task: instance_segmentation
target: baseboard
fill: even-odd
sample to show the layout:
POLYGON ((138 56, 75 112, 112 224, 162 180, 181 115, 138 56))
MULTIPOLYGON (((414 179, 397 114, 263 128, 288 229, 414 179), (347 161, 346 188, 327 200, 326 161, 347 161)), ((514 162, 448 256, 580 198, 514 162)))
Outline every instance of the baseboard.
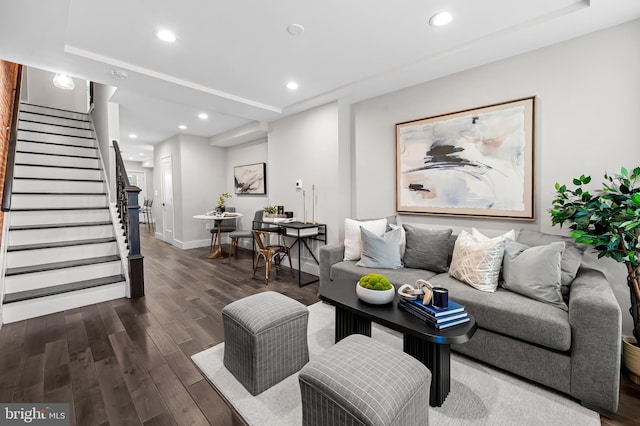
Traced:
MULTIPOLYGON (((202 240, 196 240, 185 242, 178 240, 174 240, 174 245, 179 248, 183 250, 198 248, 203 247, 209 247, 210 243, 210 239, 204 239, 202 240)), ((223 244, 228 244, 224 240, 223 238, 223 244)))

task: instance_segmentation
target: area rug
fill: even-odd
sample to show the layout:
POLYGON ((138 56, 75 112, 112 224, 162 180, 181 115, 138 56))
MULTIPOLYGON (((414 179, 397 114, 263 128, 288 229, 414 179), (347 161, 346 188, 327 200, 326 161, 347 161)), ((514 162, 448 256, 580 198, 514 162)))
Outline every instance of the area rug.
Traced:
MULTIPOLYGON (((430 423, 436 425, 577 425, 583 426, 600 425, 599 415, 565 396, 457 354, 453 353, 451 363, 451 392, 441 407, 430 407, 430 423)), ((192 356, 194 362, 212 383, 250 425, 263 426, 300 426, 302 417, 301 400, 297 374, 291 376, 273 387, 254 397, 223 367, 224 342, 192 356)), ((308 343, 311 358, 316 357, 334 343, 334 308, 320 302, 309 307, 308 343)), ((402 350, 402 335, 383 327, 373 324, 372 338, 402 350)))

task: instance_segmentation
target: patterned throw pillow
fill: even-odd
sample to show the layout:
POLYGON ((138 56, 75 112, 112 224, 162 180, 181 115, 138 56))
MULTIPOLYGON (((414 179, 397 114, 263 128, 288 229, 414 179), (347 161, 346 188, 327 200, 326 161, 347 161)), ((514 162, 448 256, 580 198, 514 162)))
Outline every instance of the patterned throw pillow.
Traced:
POLYGON ((479 241, 467 232, 463 230, 458 237, 455 244, 451 264, 449 268, 449 274, 453 277, 470 285, 479 290, 489 292, 495 292, 498 285, 498 280, 502 263, 507 236, 503 235, 495 238, 483 238, 479 241))

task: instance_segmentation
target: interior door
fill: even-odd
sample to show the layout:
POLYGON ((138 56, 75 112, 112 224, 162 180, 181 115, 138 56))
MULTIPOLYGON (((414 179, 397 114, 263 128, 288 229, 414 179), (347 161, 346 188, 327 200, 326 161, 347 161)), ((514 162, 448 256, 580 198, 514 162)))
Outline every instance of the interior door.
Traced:
POLYGON ((172 160, 171 156, 162 158, 161 163, 161 169, 162 177, 161 182, 162 200, 162 228, 163 232, 162 239, 166 242, 173 243, 174 227, 173 193, 172 170, 172 160))

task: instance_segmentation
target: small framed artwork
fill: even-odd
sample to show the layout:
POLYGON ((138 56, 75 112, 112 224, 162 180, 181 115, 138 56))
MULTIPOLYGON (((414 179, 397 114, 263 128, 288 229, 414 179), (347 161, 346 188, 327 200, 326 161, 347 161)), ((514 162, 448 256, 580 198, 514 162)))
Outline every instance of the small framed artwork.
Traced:
POLYGON ((234 166, 234 178, 235 194, 251 194, 262 195, 266 194, 266 163, 256 163, 252 164, 239 166, 234 166))
POLYGON ((396 124, 396 208, 399 213, 504 218, 534 221, 534 122, 535 96, 522 99, 396 124))

